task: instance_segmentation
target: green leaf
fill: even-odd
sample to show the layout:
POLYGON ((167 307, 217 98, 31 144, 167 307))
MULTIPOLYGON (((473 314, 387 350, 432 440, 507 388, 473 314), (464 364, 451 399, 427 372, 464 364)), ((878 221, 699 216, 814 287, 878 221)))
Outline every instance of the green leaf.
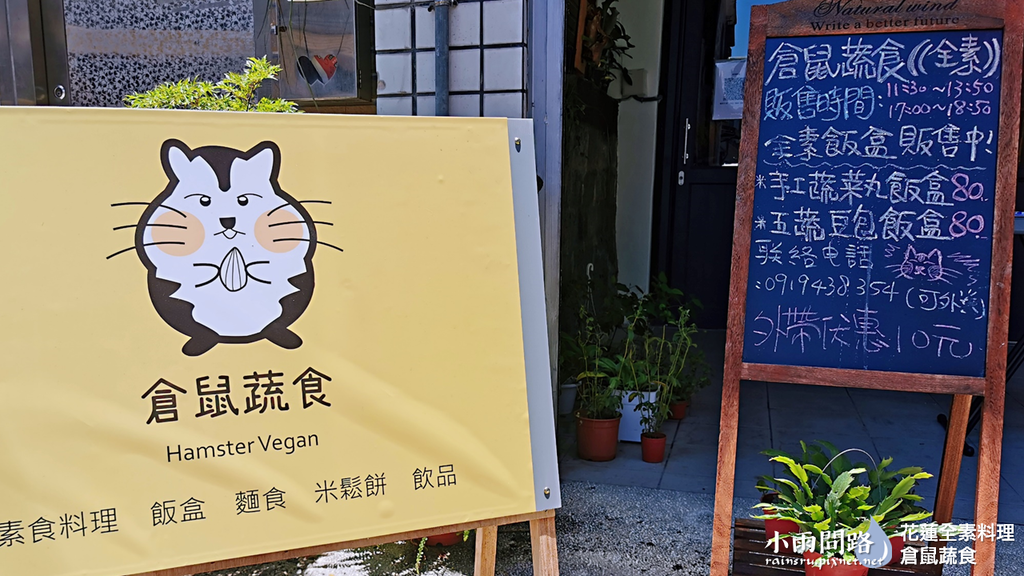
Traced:
POLYGON ((842 497, 853 482, 856 475, 864 472, 865 470, 861 468, 857 468, 841 473, 835 480, 830 491, 825 500, 825 510, 829 517, 836 517, 836 510, 840 503, 842 497))
POLYGON ((130 94, 124 97, 125 106, 133 108, 149 108, 172 109, 256 111, 293 113, 300 111, 294 103, 279 99, 274 100, 263 98, 254 103, 256 91, 264 81, 275 79, 281 68, 272 64, 265 58, 249 58, 242 73, 229 71, 222 80, 215 84, 189 78, 159 85, 146 92, 130 94))
POLYGON ((901 476, 905 476, 917 474, 923 472, 923 469, 920 467, 909 467, 898 470, 894 473, 901 476))
POLYGON ((932 516, 932 512, 922 512, 920 513, 910 514, 903 517, 899 518, 899 523, 906 523, 915 522, 926 519, 932 516))

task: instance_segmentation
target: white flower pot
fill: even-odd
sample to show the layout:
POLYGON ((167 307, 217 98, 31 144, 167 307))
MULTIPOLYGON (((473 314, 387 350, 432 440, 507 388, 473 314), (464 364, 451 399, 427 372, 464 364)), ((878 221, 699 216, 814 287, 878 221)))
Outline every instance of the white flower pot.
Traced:
POLYGON ((618 391, 622 400, 622 416, 619 429, 619 440, 629 442, 640 442, 643 429, 640 421, 644 411, 636 410, 637 405, 643 402, 652 402, 656 401, 658 391, 640 393, 632 402, 629 398, 632 392, 626 391, 618 391))
POLYGON ((575 404, 577 392, 577 382, 565 382, 560 387, 560 392, 558 400, 558 411, 559 415, 571 415, 575 404))

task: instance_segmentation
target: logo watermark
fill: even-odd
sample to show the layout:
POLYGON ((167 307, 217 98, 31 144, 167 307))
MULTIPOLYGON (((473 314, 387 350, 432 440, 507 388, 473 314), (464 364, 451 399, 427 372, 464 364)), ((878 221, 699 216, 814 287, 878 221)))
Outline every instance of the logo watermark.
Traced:
MULTIPOLYGON (((974 542, 1015 542, 1015 525, 1011 524, 928 523, 901 525, 896 533, 887 537, 881 529, 864 531, 841 529, 833 531, 821 531, 817 536, 807 531, 790 535, 792 551, 799 555, 811 553, 803 557, 778 557, 766 559, 764 564, 775 566, 793 566, 811 563, 840 563, 849 554, 855 557, 857 563, 870 568, 877 568, 892 562, 907 566, 918 565, 972 565, 976 564, 974 542), (914 545, 904 545, 901 550, 892 550, 892 540, 898 538, 914 545), (827 560, 818 560, 819 555, 827 560)), ((773 547, 775 553, 779 553, 781 543, 786 537, 781 535, 767 542, 766 548, 773 547)))

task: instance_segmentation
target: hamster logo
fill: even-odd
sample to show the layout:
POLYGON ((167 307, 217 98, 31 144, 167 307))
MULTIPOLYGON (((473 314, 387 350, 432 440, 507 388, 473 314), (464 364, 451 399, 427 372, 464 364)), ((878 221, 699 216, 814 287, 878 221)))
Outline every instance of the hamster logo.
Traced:
POLYGON ((289 328, 308 307, 314 290, 313 254, 319 244, 341 251, 339 247, 318 240, 317 226, 333 224, 313 220, 303 203, 331 204, 322 200, 297 200, 281 189, 278 180, 282 155, 276 143, 265 141, 245 152, 215 145, 191 149, 180 140, 166 140, 159 155, 169 183, 151 202, 123 202, 112 206, 146 205, 138 224, 114 228, 135 230, 134 245, 107 257, 134 250, 148 271, 149 296, 157 313, 170 326, 190 338, 181 349, 187 356, 199 356, 219 344, 245 344, 265 339, 288 350, 300 347, 303 340, 289 328))

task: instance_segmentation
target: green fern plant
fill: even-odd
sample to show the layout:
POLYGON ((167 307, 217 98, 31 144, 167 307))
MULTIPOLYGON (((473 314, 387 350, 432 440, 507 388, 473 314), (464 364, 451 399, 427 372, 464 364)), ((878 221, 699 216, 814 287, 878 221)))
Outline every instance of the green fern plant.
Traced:
POLYGON ((276 79, 281 70, 280 66, 272 64, 265 58, 250 57, 242 72, 228 72, 223 79, 216 83, 189 78, 160 85, 149 91, 127 95, 124 99, 126 107, 135 108, 192 110, 242 111, 292 113, 300 112, 296 103, 282 99, 257 98, 257 91, 264 82, 276 79))
MULTIPOLYGON (((795 521, 801 532, 810 532, 819 542, 823 531, 845 530, 849 533, 865 532, 873 518, 889 537, 900 534, 904 525, 929 518, 933 514, 917 505, 924 498, 913 493, 918 481, 933 477, 919 467, 909 467, 894 471, 887 470, 894 460, 887 457, 871 470, 864 463, 853 463, 844 455, 854 449, 840 452, 833 444, 819 440, 811 445, 801 441, 802 454, 792 456, 780 450, 766 450, 761 453, 783 466, 783 477, 761 476, 756 486, 759 491, 772 495, 772 501, 755 505, 765 513, 753 517, 760 519, 779 519, 795 521)), ((853 552, 846 552, 843 559, 854 562, 853 552)), ((835 553, 825 551, 822 557, 827 559, 835 553)))

